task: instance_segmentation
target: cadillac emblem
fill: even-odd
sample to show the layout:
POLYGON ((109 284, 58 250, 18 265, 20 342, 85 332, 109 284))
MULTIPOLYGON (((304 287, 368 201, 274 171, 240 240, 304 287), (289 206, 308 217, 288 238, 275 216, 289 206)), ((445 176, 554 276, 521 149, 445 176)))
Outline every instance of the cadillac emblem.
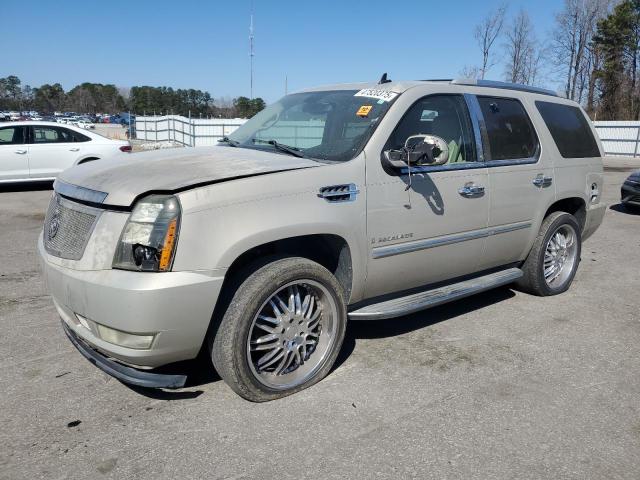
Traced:
POLYGON ((56 208, 49 222, 47 231, 48 239, 51 241, 57 234, 59 229, 60 223, 60 209, 56 208))

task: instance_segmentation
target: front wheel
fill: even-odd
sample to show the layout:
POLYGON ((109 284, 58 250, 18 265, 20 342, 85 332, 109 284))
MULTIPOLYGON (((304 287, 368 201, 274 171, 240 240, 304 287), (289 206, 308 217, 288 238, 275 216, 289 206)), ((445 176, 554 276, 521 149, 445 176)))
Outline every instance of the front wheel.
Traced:
POLYGON ((333 275, 321 265, 304 258, 293 257, 274 261, 260 268, 246 278, 236 291, 223 317, 211 347, 213 364, 220 375, 233 390, 246 399, 259 402, 280 398, 311 386, 327 375, 334 363, 341 347, 345 332, 347 315, 343 290, 333 275))
POLYGON ((522 267, 524 275, 516 284, 521 290, 535 295, 544 296, 555 295, 566 291, 570 286, 576 273, 580 261, 581 249, 581 241, 580 226, 573 215, 563 212, 555 212, 546 217, 541 226, 540 231, 529 254, 522 267))

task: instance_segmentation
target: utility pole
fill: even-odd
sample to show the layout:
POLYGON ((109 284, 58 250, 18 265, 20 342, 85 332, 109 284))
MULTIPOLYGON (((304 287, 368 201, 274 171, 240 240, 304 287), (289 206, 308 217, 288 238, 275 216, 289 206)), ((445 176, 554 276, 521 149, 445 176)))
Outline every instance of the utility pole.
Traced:
POLYGON ((250 50, 249 54, 250 58, 250 99, 253 99, 253 68, 254 46, 254 38, 253 15, 253 1, 251 4, 250 26, 249 31, 249 36, 250 50))
POLYGON ((285 76, 285 92, 284 92, 286 96, 288 93, 288 78, 286 74, 285 76))

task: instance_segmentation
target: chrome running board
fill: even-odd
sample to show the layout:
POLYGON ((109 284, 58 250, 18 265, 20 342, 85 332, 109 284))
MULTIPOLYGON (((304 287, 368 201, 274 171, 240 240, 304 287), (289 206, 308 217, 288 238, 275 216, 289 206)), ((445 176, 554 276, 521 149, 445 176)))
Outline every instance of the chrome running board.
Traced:
POLYGON ((348 313, 350 320, 364 320, 387 319, 406 315, 456 300, 497 287, 511 283, 523 276, 523 272, 516 267, 472 279, 430 290, 366 306, 348 313))

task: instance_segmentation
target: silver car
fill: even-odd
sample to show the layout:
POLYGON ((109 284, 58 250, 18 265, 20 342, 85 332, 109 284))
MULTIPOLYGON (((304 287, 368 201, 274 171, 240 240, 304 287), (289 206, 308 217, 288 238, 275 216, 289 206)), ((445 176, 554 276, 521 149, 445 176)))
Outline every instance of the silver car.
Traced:
POLYGON ((582 242, 598 228, 604 215, 601 147, 585 114, 577 104, 540 89, 485 81, 382 81, 377 84, 333 85, 288 95, 256 115, 217 146, 138 153, 133 159, 77 165, 59 175, 38 245, 50 292, 70 341, 96 366, 125 382, 143 386, 173 388, 184 386, 185 375, 162 374, 153 368, 194 357, 207 351, 216 370, 235 392, 254 402, 275 399, 313 385, 329 373, 341 348, 347 320, 395 318, 509 283, 540 297, 567 291, 578 268, 582 242))

